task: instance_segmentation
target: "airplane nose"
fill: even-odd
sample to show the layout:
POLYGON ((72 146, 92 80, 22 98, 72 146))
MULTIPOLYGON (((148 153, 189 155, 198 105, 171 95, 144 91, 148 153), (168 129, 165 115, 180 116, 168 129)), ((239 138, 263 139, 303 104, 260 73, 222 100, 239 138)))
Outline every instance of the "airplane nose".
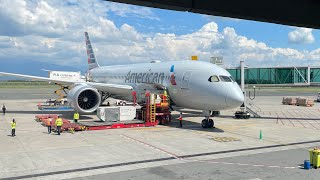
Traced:
POLYGON ((226 99, 226 103, 228 107, 233 108, 240 107, 243 103, 244 101, 244 97, 243 93, 240 88, 233 88, 235 89, 231 89, 227 92, 229 93, 226 99))

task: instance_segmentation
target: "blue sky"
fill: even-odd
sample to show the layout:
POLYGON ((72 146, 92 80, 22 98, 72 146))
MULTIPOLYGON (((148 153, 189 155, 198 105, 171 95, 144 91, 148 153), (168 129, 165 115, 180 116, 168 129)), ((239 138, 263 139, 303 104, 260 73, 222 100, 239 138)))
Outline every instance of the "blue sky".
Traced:
MULTIPOLYGON (((147 19, 143 19, 132 17, 124 17, 118 16, 112 13, 108 16, 114 20, 115 24, 119 26, 122 24, 127 23, 135 27, 139 32, 148 33, 174 33, 177 35, 181 35, 193 32, 199 29, 205 24, 213 21, 217 23, 220 30, 221 30, 227 27, 231 27, 235 29, 239 35, 245 36, 250 39, 254 39, 258 41, 264 42, 269 45, 274 47, 289 48, 294 48, 306 50, 311 50, 315 49, 319 47, 319 42, 309 43, 305 43, 301 42, 295 43, 289 42, 288 35, 289 32, 293 31, 296 27, 293 27, 285 25, 255 21, 220 17, 198 14, 193 13, 176 11, 159 9, 154 8, 150 8, 159 19, 160 20, 147 19)), ((319 38, 320 32, 319 30, 313 30, 313 35, 319 38)))
POLYGON ((50 0, 46 1, 40 0, 2 0, 0 7, 0 60, 1 66, 0 71, 21 71, 21 67, 16 69, 11 65, 23 62, 29 71, 38 68, 40 63, 42 68, 61 67, 84 70, 86 69, 86 53, 83 32, 88 31, 92 40, 97 59, 103 65, 126 64, 148 62, 152 60, 170 61, 187 60, 193 55, 198 55, 200 60, 207 61, 213 56, 223 56, 225 67, 237 66, 240 60, 245 60, 248 65, 257 67, 261 66, 296 65, 320 65, 319 30, 293 27, 275 24, 227 18, 190 13, 142 7, 130 5, 97 0, 50 0))

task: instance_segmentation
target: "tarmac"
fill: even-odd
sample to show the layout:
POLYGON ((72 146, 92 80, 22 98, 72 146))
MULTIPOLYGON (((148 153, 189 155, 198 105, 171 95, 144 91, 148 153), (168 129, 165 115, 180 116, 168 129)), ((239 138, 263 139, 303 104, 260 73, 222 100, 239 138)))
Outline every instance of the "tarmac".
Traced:
MULTIPOLYGON (((236 110, 221 111, 221 115, 214 118, 216 129, 203 129, 200 123, 203 118, 201 112, 188 109, 177 109, 184 114, 183 128, 178 128, 178 111, 173 112, 173 121, 167 125, 159 125, 155 127, 146 127, 77 132, 73 134, 66 132, 59 136, 47 133, 47 128, 34 120, 34 116, 38 114, 54 114, 54 112, 38 111, 36 105, 40 102, 45 100, 49 90, 17 89, 0 89, 1 95, 5 94, 6 98, 1 98, 0 104, 5 103, 8 109, 6 116, 0 115, 0 158, 0 179, 144 179, 320 179, 320 174, 317 169, 305 170, 301 168, 304 160, 309 159, 308 149, 320 146, 320 104, 315 103, 313 107, 294 106, 281 104, 283 92, 259 93, 252 102, 261 118, 234 119, 233 114, 236 110), (10 137, 10 123, 14 117, 17 121, 16 137, 10 137), (262 139, 259 138, 262 131, 262 139)), ((81 115, 80 121, 96 120, 96 115, 81 115)), ((71 119, 73 112, 63 112, 63 117, 71 119)), ((315 98, 312 94, 298 93, 294 95, 315 98)))

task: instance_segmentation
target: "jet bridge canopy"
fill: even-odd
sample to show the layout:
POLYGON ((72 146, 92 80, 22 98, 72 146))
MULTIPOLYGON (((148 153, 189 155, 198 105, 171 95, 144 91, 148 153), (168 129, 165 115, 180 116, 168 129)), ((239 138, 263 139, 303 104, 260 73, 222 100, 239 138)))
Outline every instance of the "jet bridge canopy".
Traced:
MULTIPOLYGON (((245 84, 268 85, 316 85, 320 84, 320 66, 302 66, 300 67, 259 67, 249 68, 251 67, 245 69, 245 84)), ((227 68, 227 69, 234 79, 240 84, 240 68, 227 68)))

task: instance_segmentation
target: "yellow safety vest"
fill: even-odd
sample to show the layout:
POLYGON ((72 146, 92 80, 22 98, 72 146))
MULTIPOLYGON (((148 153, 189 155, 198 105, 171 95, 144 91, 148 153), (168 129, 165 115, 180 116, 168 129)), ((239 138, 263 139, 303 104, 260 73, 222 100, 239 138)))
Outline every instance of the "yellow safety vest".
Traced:
POLYGON ((74 119, 77 119, 78 121, 79 117, 79 113, 74 113, 74 119))
POLYGON ((16 122, 11 122, 11 126, 13 130, 14 129, 16 128, 16 122))
POLYGON ((58 126, 62 126, 63 124, 63 120, 61 118, 57 118, 55 122, 55 125, 58 126))

